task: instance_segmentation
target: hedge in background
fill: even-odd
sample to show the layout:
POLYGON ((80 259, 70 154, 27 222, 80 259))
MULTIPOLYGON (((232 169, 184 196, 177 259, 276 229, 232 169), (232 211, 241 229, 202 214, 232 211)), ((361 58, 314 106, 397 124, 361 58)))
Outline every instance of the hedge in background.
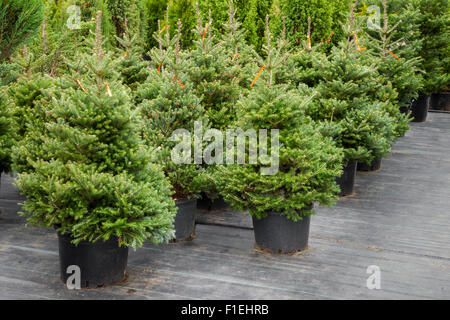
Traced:
POLYGON ((163 24, 160 28, 164 28, 166 19, 167 9, 169 10, 168 20, 169 20, 168 26, 171 37, 175 36, 177 31, 177 21, 180 20, 182 24, 182 37, 180 42, 182 48, 189 48, 192 44, 194 37, 192 30, 196 27, 195 0, 144 0, 143 6, 145 11, 146 23, 145 27, 146 31, 145 43, 147 50, 159 44, 153 36, 158 29, 158 19, 163 24))
POLYGON ((308 17, 311 17, 311 41, 317 43, 322 41, 325 42, 329 40, 332 43, 336 43, 343 38, 344 35, 340 23, 345 20, 345 12, 347 12, 348 0, 313 0, 309 1, 299 0, 275 0, 273 8, 273 13, 276 19, 272 23, 272 28, 278 32, 281 30, 281 23, 283 15, 286 20, 287 39, 295 46, 300 46, 302 42, 306 38, 308 27, 308 17))

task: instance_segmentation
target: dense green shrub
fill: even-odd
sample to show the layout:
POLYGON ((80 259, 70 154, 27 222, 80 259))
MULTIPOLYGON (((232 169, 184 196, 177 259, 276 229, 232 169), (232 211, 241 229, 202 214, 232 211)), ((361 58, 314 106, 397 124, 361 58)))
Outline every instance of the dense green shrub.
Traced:
POLYGON ((0 63, 9 58, 16 50, 20 46, 33 38, 38 31, 42 23, 44 15, 44 8, 42 0, 30 0, 26 1, 20 0, 0 0, 0 63))
POLYGON ((73 82, 62 81, 46 76, 35 75, 31 78, 22 78, 15 84, 11 86, 9 91, 14 105, 14 119, 17 125, 17 133, 18 143, 14 146, 12 154, 12 166, 15 171, 19 173, 27 172, 31 173, 34 169, 33 163, 34 159, 39 159, 44 157, 46 153, 42 147, 44 143, 44 139, 48 132, 46 124, 50 115, 48 111, 51 107, 51 102, 53 98, 61 97, 61 92, 72 85, 74 86, 73 82))
POLYGON ((170 187, 159 167, 153 164, 152 151, 144 146, 139 136, 139 119, 132 110, 129 90, 121 84, 110 70, 113 70, 118 62, 112 59, 112 54, 101 49, 100 23, 97 23, 96 39, 93 52, 82 55, 82 64, 80 72, 74 71, 77 76, 76 87, 62 88, 61 96, 52 100, 48 110, 47 132, 42 138, 43 157, 30 160, 34 170, 18 175, 17 186, 27 198, 24 204, 25 214, 30 214, 28 221, 34 224, 49 226, 57 226, 59 232, 70 232, 76 244, 83 240, 94 242, 100 239, 106 240, 113 236, 118 236, 120 246, 140 246, 147 239, 156 244, 173 238, 173 219, 176 209, 170 197, 170 187))

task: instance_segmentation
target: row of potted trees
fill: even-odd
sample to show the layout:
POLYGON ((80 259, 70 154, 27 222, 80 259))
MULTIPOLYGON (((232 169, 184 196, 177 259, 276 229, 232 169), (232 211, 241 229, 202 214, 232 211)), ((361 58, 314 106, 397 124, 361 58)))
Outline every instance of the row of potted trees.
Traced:
POLYGON ((388 8, 384 0, 384 25, 377 31, 361 29, 355 3, 351 2, 350 14, 343 28, 347 37, 329 52, 327 42, 311 43, 311 27, 301 48, 290 46, 284 27, 280 35, 271 35, 267 16, 262 54, 258 54, 247 43, 230 0, 228 22, 223 26, 224 34, 216 34, 211 27, 213 20, 203 21, 199 13, 193 49, 181 49, 182 24, 169 26, 168 14, 154 35, 157 46, 143 56, 135 37, 128 31, 126 18, 123 37, 116 39, 119 45, 116 51, 105 50, 100 11, 93 21, 83 22, 81 28, 65 39, 73 50, 45 51, 49 46, 44 32, 34 55, 25 49, 15 57, 21 75, 2 86, 0 105, 0 137, 11 144, 1 150, 4 163, 11 163, 18 175, 16 184, 25 196, 24 211, 31 223, 55 228, 59 236, 62 279, 67 280, 67 266, 80 265, 83 286, 95 287, 121 281, 125 275, 128 247, 140 247, 147 240, 153 243, 192 240, 195 235, 196 202, 201 196, 212 201, 221 197, 234 208, 248 212, 253 216, 256 243, 259 248, 276 253, 292 253, 307 248, 310 218, 314 211, 314 204, 331 205, 342 195, 352 194, 356 169, 376 170, 396 139, 407 132, 411 114, 401 112, 400 107, 417 97, 422 81, 418 59, 392 50, 395 27, 389 27, 388 8), (220 133, 234 127, 245 131, 275 130, 278 134, 267 137, 266 154, 277 156, 250 163, 250 150, 258 150, 260 140, 244 140, 244 163, 226 162, 227 155, 220 152, 220 133), (173 156, 180 142, 174 134, 180 130, 193 134, 199 123, 202 136, 215 131, 208 139, 197 140, 195 134, 188 135, 185 144, 191 146, 184 155, 184 162, 175 162, 173 156), (261 173, 275 161, 278 169, 268 174, 261 173), (207 151, 214 162, 194 161, 204 157, 207 151), (198 156, 195 145, 206 151, 198 156), (44 51, 44 61, 35 55, 44 51), (169 28, 177 28, 173 37, 169 28))

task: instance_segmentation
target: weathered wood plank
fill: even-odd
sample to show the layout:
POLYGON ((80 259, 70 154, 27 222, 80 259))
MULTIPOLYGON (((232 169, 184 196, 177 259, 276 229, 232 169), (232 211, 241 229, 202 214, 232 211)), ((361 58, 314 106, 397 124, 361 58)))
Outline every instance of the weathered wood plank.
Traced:
POLYGON ((293 256, 272 255, 255 251, 251 219, 248 214, 234 211, 198 212, 197 237, 194 241, 156 246, 148 244, 136 251, 130 250, 127 281, 117 286, 92 290, 70 291, 59 280, 57 237, 52 229, 25 227, 25 218, 16 216, 23 198, 11 184, 14 179, 2 174, 0 193, 0 298, 7 299, 450 299, 450 115, 430 112, 427 123, 413 123, 411 131, 397 141, 391 154, 383 161, 383 168, 379 172, 357 174, 356 195, 340 199, 334 208, 317 207, 317 214, 312 218, 309 248, 304 252, 293 256), (381 270, 381 290, 366 289, 366 270, 369 265, 378 265, 381 270))

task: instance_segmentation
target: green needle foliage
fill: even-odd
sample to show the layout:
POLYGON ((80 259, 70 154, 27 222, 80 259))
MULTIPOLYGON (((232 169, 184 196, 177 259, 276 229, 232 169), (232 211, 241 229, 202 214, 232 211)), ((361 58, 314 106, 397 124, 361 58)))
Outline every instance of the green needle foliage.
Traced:
POLYGON ((42 138, 43 157, 29 160, 33 167, 33 171, 19 174, 16 185, 27 198, 24 204, 24 213, 29 215, 28 222, 39 225, 56 226, 59 232, 70 232, 75 245, 84 240, 94 242, 100 239, 106 240, 113 236, 119 237, 119 246, 141 246, 146 238, 155 244, 173 239, 173 219, 176 209, 171 197, 170 186, 160 168, 153 163, 152 151, 145 147, 139 136, 140 122, 132 108, 129 90, 117 80, 117 75, 111 72, 119 62, 114 60, 112 52, 104 52, 102 48, 100 12, 97 16, 97 24, 95 40, 89 40, 93 52, 82 53, 80 70, 72 72, 79 78, 67 80, 75 81, 77 87, 59 88, 61 94, 53 99, 49 107, 47 120, 45 124, 47 131, 42 138))
MULTIPOLYGON (((301 219, 302 215, 312 214, 309 210, 310 206, 314 201, 326 205, 331 205, 337 199, 335 195, 339 190, 334 181, 340 173, 342 162, 342 151, 335 146, 332 140, 321 135, 308 119, 303 120, 299 108, 303 107, 308 103, 309 97, 300 96, 294 91, 288 91, 286 87, 282 85, 268 86, 263 84, 254 88, 249 95, 238 102, 239 116, 236 126, 244 131, 248 129, 279 129, 279 171, 274 175, 261 175, 261 168, 267 168, 267 164, 260 161, 254 165, 228 165, 219 168, 216 174, 218 187, 225 200, 235 208, 244 211, 248 210, 250 214, 259 218, 263 218, 271 211, 278 212, 295 221, 301 219)), ((273 150, 269 148, 268 154, 273 150)))
POLYGON ((44 138, 48 132, 46 124, 50 115, 48 112, 53 97, 59 97, 62 89, 71 85, 68 83, 60 82, 56 79, 46 76, 35 75, 31 78, 22 78, 16 83, 10 87, 9 92, 14 104, 13 114, 17 127, 17 135, 19 142, 14 147, 12 154, 12 166, 15 171, 19 173, 27 172, 29 173, 33 172, 34 168, 32 161, 43 157, 47 154, 43 149, 44 138))
POLYGON ((33 38, 38 31, 42 23, 44 15, 44 8, 42 0, 30 0, 26 1, 20 0, 0 0, 0 62, 2 62, 10 57, 15 52, 17 48, 33 38))
POLYGON ((373 86, 380 87, 377 82, 378 72, 372 67, 365 66, 357 55, 363 54, 355 51, 347 53, 341 48, 334 48, 329 59, 322 56, 321 60, 314 62, 314 66, 321 73, 321 82, 315 87, 318 97, 309 105, 305 107, 305 113, 314 120, 322 123, 324 132, 333 137, 339 146, 343 147, 345 152, 345 163, 355 160, 363 162, 370 162, 375 158, 379 159, 385 155, 390 149, 393 137, 392 119, 386 113, 382 102, 371 97, 373 86))

